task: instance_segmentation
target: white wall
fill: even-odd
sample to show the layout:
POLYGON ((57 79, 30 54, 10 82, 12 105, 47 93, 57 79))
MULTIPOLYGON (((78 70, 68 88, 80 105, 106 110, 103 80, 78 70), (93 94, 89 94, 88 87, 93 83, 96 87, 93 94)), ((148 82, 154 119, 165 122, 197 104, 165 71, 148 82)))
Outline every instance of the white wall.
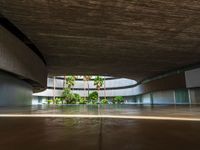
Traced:
MULTIPOLYGON (((121 89, 107 89, 105 92, 104 90, 100 90, 99 93, 100 97, 104 97, 105 94, 104 94, 106 91, 106 96, 108 97, 123 96, 132 96, 133 94, 133 88, 127 88, 123 89, 123 88, 121 89)), ((106 80, 106 88, 112 88, 119 87, 128 86, 132 85, 136 83, 136 81, 128 79, 122 78, 116 78, 118 79, 106 80)), ((87 87, 87 85, 85 81, 85 85, 83 80, 77 80, 73 88, 79 88, 83 90, 71 90, 75 93, 77 93, 84 97, 88 96, 88 92, 85 90, 84 89, 84 84, 86 89, 87 87)), ((35 96, 46 96, 53 97, 54 94, 53 89, 47 89, 45 91, 33 94, 35 96)), ((64 80, 62 79, 55 79, 55 87, 62 88, 63 88, 64 80)), ((55 92, 55 96, 57 97, 61 96, 63 90, 56 89, 55 92)), ((53 87, 53 78, 48 78, 48 87, 53 87)), ((94 81, 89 81, 90 87, 91 88, 96 89, 96 87, 94 85, 94 81)), ((90 90, 90 93, 94 91, 96 90, 90 90)))
MULTIPOLYGON (((136 82, 136 81, 128 79, 122 78, 118 78, 120 79, 105 80, 106 88, 117 87, 129 86, 137 83, 136 82)), ((87 88, 87 83, 82 80, 78 80, 76 81, 75 82, 75 86, 74 84, 73 88, 87 88)), ((62 79, 55 79, 55 87, 63 88, 63 86, 64 84, 62 79)), ((48 78, 48 87, 53 87, 53 80, 52 78, 48 78)), ((89 81, 89 87, 92 88, 97 88, 94 85, 94 81, 89 81)))
MULTIPOLYGON (((133 88, 128 88, 126 89, 109 90, 106 90, 106 96, 110 97, 119 96, 132 96, 133 94, 133 88)), ((32 96, 46 96, 53 97, 54 94, 53 89, 48 89, 42 92, 32 94, 34 95, 32 96)), ((80 94, 80 96, 85 96, 89 95, 87 93, 89 92, 82 90, 74 90, 71 92, 80 94)), ((55 90, 55 96, 57 97, 61 96, 63 90, 55 90)), ((104 95, 104 90, 103 90, 99 91, 100 98, 101 97, 105 96, 104 95)), ((90 90, 90 93, 94 91, 95 90, 90 90)))

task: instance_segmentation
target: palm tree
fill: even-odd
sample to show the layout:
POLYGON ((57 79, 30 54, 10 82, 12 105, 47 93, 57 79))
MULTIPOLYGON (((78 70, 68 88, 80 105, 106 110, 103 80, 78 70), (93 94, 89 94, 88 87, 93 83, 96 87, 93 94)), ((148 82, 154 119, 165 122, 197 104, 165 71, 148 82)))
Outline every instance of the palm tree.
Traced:
MULTIPOLYGON (((101 87, 103 86, 103 83, 104 83, 104 79, 99 76, 96 76, 94 80, 94 84, 96 87, 98 91, 98 93, 101 87)), ((99 99, 99 96, 98 96, 98 103, 100 103, 100 99, 99 99)), ((99 94, 98 95, 99 95, 99 94)))
POLYGON ((74 86, 76 78, 76 76, 68 76, 66 79, 66 84, 69 89, 70 89, 74 86))
POLYGON ((66 76, 64 76, 63 87, 64 90, 66 86, 66 76))
POLYGON ((104 76, 104 99, 106 99, 106 80, 104 76))
POLYGON ((55 76, 53 76, 53 105, 55 102, 55 76))
POLYGON ((89 97, 89 82, 92 77, 93 76, 85 75, 87 76, 83 76, 84 83, 86 80, 87 84, 88 94, 89 97))
POLYGON ((86 98, 86 88, 85 83, 86 85, 86 80, 85 76, 83 76, 84 86, 84 94, 86 98))

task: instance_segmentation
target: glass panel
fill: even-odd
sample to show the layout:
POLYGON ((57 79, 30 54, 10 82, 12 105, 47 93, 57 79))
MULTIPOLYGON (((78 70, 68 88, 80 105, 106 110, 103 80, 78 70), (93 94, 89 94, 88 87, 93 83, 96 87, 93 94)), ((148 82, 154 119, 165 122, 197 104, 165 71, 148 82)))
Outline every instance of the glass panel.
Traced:
POLYGON ((188 104, 189 103, 189 99, 188 90, 186 89, 178 89, 180 90, 175 90, 175 96, 177 105, 178 104, 188 104))

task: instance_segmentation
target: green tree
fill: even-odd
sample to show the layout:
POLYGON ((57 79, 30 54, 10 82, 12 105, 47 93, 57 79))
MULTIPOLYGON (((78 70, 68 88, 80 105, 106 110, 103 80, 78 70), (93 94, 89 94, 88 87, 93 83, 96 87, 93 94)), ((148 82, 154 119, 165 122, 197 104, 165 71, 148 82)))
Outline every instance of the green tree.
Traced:
POLYGON ((96 104, 98 100, 98 93, 99 92, 95 91, 91 93, 90 93, 88 97, 88 101, 93 104, 96 104))
POLYGON ((69 104, 73 98, 73 94, 71 92, 70 88, 65 88, 63 91, 61 96, 63 101, 67 104, 69 104))
POLYGON ((81 99, 81 96, 79 94, 75 93, 74 94, 74 99, 76 103, 79 103, 81 99))
POLYGON ((82 97, 79 102, 79 104, 87 104, 87 99, 83 97, 82 97))
POLYGON ((103 80, 104 78, 104 99, 106 99, 106 80, 104 76, 103 80))
POLYGON ((71 89, 74 85, 75 84, 76 76, 69 76, 66 78, 66 82, 67 88, 71 89))
POLYGON ((83 76, 84 83, 85 81, 87 83, 88 95, 89 97, 89 81, 91 80, 92 76, 86 75, 87 76, 83 76))
POLYGON ((124 97, 120 96, 116 96, 113 100, 113 102, 112 100, 113 104, 122 104, 124 101, 124 97))
POLYGON ((63 92, 62 93, 62 100, 67 104, 74 104, 79 103, 80 99, 81 101, 81 96, 80 95, 76 93, 72 93, 70 89, 69 88, 65 88, 63 92))
POLYGON ((108 104, 108 100, 104 98, 104 99, 101 100, 101 104, 108 104))
POLYGON ((70 89, 69 88, 65 88, 63 91, 61 96, 63 100, 67 99, 69 92, 70 94, 70 89))
POLYGON ((55 98, 55 100, 54 100, 56 104, 60 104, 62 102, 61 98, 57 98, 59 97, 55 98))
MULTIPOLYGON (((104 79, 99 76, 96 76, 94 80, 94 84, 96 87, 99 93, 100 88, 102 87, 104 83, 104 79)), ((98 96, 98 103, 100 103, 100 100, 98 96)))
POLYGON ((46 101, 48 102, 47 103, 48 105, 53 103, 53 101, 54 100, 50 99, 46 101))

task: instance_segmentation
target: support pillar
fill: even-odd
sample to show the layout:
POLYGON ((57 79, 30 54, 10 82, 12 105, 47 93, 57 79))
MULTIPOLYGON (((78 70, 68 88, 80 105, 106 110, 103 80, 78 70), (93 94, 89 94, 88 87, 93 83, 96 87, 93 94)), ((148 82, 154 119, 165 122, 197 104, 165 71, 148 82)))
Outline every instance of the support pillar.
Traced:
POLYGON ((24 81, 19 79, 13 75, 10 74, 2 71, 0 71, 0 106, 17 105, 17 106, 31 105, 32 103, 32 87, 31 85, 24 81))

